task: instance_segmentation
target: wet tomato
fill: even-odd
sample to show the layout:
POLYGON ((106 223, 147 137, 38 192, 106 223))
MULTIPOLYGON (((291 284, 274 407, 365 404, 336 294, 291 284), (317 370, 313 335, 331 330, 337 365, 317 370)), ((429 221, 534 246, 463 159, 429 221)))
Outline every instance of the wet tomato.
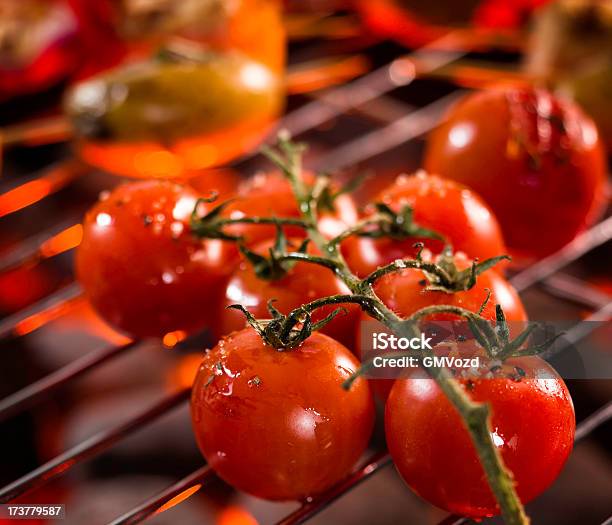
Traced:
POLYGON ((360 379, 346 392, 341 385, 359 366, 354 356, 338 342, 322 334, 315 333, 297 348, 278 351, 265 344, 252 328, 247 328, 220 341, 217 346, 206 354, 195 381, 192 393, 192 420, 198 444, 207 461, 223 479, 235 487, 258 497, 273 500, 300 500, 323 491, 347 475, 366 447, 372 430, 374 417, 373 405, 367 381, 360 379))
MULTIPOLYGON (((306 262, 298 262, 285 273, 277 278, 264 279, 258 276, 251 262, 244 260, 230 278, 225 292, 225 305, 242 304, 258 319, 271 318, 267 305, 268 301, 274 299, 274 305, 281 313, 286 314, 305 303, 328 296, 350 293, 347 287, 328 269, 318 265, 306 262)), ((354 338, 360 310, 357 305, 341 305, 348 313, 339 315, 331 322, 323 328, 322 332, 338 340, 350 349, 354 348, 354 338)), ((224 309, 220 314, 218 327, 222 336, 245 326, 245 316, 235 309, 224 309)), ((330 305, 318 309, 313 313, 312 320, 316 322, 324 318, 339 307, 330 305)), ((253 247, 253 251, 266 257, 274 241, 264 241, 253 247)), ((290 241, 289 249, 298 250, 299 241, 290 241)), ((309 253, 317 253, 315 249, 309 249, 309 253)))
POLYGON ((144 181, 120 186, 106 196, 87 213, 83 227, 83 240, 77 252, 76 261, 77 276, 94 308, 111 325, 133 336, 142 337, 150 336, 158 337, 175 330, 192 331, 212 324, 220 303, 230 267, 226 242, 218 240, 199 240, 190 233, 189 220, 198 196, 193 190, 168 182, 144 181))
POLYGON ((425 158, 426 169, 465 184, 480 194, 491 207, 499 220, 507 243, 513 255, 526 260, 546 256, 561 248, 596 219, 603 209, 606 166, 603 148, 595 124, 575 105, 540 89, 501 87, 469 95, 449 112, 447 119, 429 138, 425 158))
POLYGON ((234 197, 238 189, 240 182, 240 175, 236 172, 228 167, 215 169, 203 170, 188 177, 188 186, 192 188, 198 193, 206 197, 217 196, 217 202, 222 202, 234 197))
MULTIPOLYGON (((231 218, 237 218, 257 216, 266 217, 300 218, 300 212, 289 182, 280 174, 276 172, 257 174, 244 183, 239 189, 239 196, 226 210, 225 215, 231 218)), ((356 207, 351 197, 347 195, 340 195, 334 202, 335 212, 320 212, 319 225, 320 229, 326 237, 330 238, 339 234, 357 221, 358 215, 356 207)), ((226 231, 234 235, 243 236, 246 242, 250 244, 267 239, 274 238, 276 230, 274 226, 270 226, 246 224, 236 224, 226 228, 226 231)), ((284 228, 286 235, 304 237, 305 233, 303 228, 295 226, 284 228)), ((306 174, 306 182, 312 181, 312 176, 306 174)))
POLYGON ((609 102, 610 98, 609 87, 612 81, 612 63, 609 59, 612 52, 612 27, 609 16, 610 4, 591 0, 576 2, 569 0, 552 1, 545 9, 540 10, 531 25, 528 44, 524 62, 527 73, 545 81, 547 85, 555 87, 562 94, 570 97, 593 118, 608 149, 612 151, 612 106, 609 102))
MULTIPOLYGON (((527 316, 524 307, 516 291, 508 281, 492 268, 485 271, 478 276, 474 286, 466 290, 451 292, 427 289, 429 282, 424 272, 414 269, 407 269, 388 274, 377 281, 374 287, 375 292, 386 305, 401 317, 408 317, 421 308, 434 305, 448 305, 461 307, 473 312, 477 312, 487 297, 490 290, 491 296, 481 314, 486 319, 495 320, 495 304, 501 305, 508 321, 527 321, 527 316)), ((472 261, 460 252, 453 255, 453 261, 458 269, 462 270, 470 267, 472 261)), ((431 320, 456 320, 457 316, 450 314, 436 314, 431 320)), ((434 261, 439 261, 442 256, 438 256, 434 261)))
POLYGON ((445 243, 450 243, 456 251, 461 251, 472 257, 482 260, 504 254, 506 250, 500 228, 494 215, 478 195, 456 182, 423 172, 411 176, 401 175, 395 182, 376 197, 373 201, 387 204, 393 211, 398 212, 405 206, 412 206, 414 222, 424 228, 436 231, 444 237, 445 241, 430 239, 411 238, 399 241, 388 238, 375 239, 364 237, 352 237, 343 243, 342 250, 349 266, 357 275, 364 277, 379 267, 398 259, 413 258, 416 254, 415 241, 423 242, 427 248, 436 253, 441 252, 445 243))
MULTIPOLYGON (((490 298, 480 315, 493 322, 496 316, 495 305, 500 304, 508 322, 510 333, 515 337, 526 328, 527 314, 521 300, 516 291, 508 281, 492 268, 479 275, 474 286, 468 290, 449 292, 427 289, 429 282, 425 274, 420 270, 408 269, 386 275, 375 284, 374 289, 379 298, 400 317, 405 318, 426 307, 440 305, 458 306, 472 312, 478 312, 490 293, 490 298)), ((362 313, 358 336, 357 353, 362 359, 367 358, 372 332, 379 331, 380 325, 362 313)), ((373 386, 376 392, 381 398, 386 399, 393 383, 390 379, 373 379, 373 386)), ((424 321, 447 322, 464 321, 458 316, 446 313, 439 313, 427 317, 424 321)), ((457 269, 462 270, 469 267, 472 261, 460 252, 452 256, 457 269)), ((472 334, 466 323, 452 326, 452 331, 456 334, 471 338, 472 334)))
MULTIPOLYGON (((386 403, 385 426, 388 447, 399 473, 413 491, 429 502, 451 513, 477 518, 497 514, 499 509, 486 481, 485 475, 467 430, 457 411, 432 379, 425 376, 423 371, 417 369, 410 377, 396 381, 386 403)), ((549 365, 538 357, 509 358, 502 366, 496 367, 485 376, 457 379, 472 400, 489 404, 491 411, 491 436, 506 465, 513 475, 519 497, 525 503, 539 495, 555 480, 572 450, 575 428, 575 417, 571 397, 563 381, 549 365)))

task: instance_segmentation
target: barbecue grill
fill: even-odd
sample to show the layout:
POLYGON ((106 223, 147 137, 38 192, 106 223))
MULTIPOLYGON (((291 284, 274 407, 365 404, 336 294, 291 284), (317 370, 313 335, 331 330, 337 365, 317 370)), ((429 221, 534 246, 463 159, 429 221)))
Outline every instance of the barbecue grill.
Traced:
MULTIPOLYGON (((162 343, 132 341, 111 332, 89 315, 80 289, 70 273, 71 253, 80 240, 80 218, 99 192, 116 184, 117 178, 92 171, 75 160, 69 146, 50 139, 65 132, 60 118, 8 129, 5 142, 22 144, 7 151, 0 197, 2 229, 10 239, 0 257, 0 272, 6 276, 21 270, 49 272, 46 295, 0 319, 2 379, 6 384, 0 404, 1 439, 4 488, 0 488, 0 502, 35 502, 46 486, 99 486, 99 480, 112 475, 112 468, 98 460, 138 434, 143 439, 171 415, 178 432, 189 434, 187 383, 180 378, 180 365, 207 345, 206 333, 184 339, 182 334, 168 334, 162 343), (75 444, 66 438, 55 449, 49 442, 56 424, 47 420, 72 413, 74 401, 95 389, 97 398, 113 392, 113 374, 137 374, 137 384, 152 366, 121 366, 127 358, 133 363, 152 357, 158 370, 150 372, 164 388, 129 407, 129 417, 109 418, 110 404, 88 416, 110 422, 103 428, 89 421, 87 428, 96 430, 75 444), (32 443, 16 442, 7 435, 35 435, 34 441, 46 440, 45 452, 32 443), (70 339, 71 328, 76 332, 68 353, 57 349, 70 339), (25 454, 19 448, 39 452, 25 454), (44 462, 35 465, 35 455, 44 462)), ((500 79, 490 63, 513 66, 521 60, 521 49, 506 45, 472 49, 467 41, 452 33, 410 53, 393 43, 360 35, 354 15, 342 12, 314 17, 315 22, 295 24, 297 37, 291 43, 290 72, 322 69, 320 80, 289 96, 288 110, 277 126, 311 145, 305 161, 308 168, 340 171, 345 178, 370 170, 379 174, 372 182, 418 168, 422 137, 439 122, 447 108, 465 91, 500 79), (462 69, 459 64, 468 55, 473 63, 482 61, 479 76, 462 69), (327 33, 314 38, 304 27, 323 27, 327 33)), ((135 480, 151 476, 150 493, 131 506, 111 508, 114 525, 139 523, 150 518, 152 523, 205 522, 247 524, 254 514, 284 525, 307 522, 326 509, 319 523, 340 523, 339 513, 329 514, 334 508, 345 509, 346 523, 372 523, 377 512, 358 519, 346 508, 356 502, 349 495, 361 485, 360 499, 372 498, 371 507, 385 507, 379 490, 371 493, 366 490, 378 473, 390 471, 391 459, 375 438, 368 455, 350 476, 323 494, 299 504, 246 503, 219 482, 211 468, 179 457, 172 468, 163 460, 158 468, 133 462, 135 480), (197 499, 208 509, 180 515, 181 507, 197 499)), ((604 286, 612 242, 612 216, 608 215, 558 252, 529 267, 514 271, 511 280, 530 310, 547 320, 578 318, 564 339, 571 343, 594 339, 596 344, 608 345, 612 312, 612 286, 604 286)), ((580 470, 571 457, 569 470, 576 485, 593 483, 593 497, 600 500, 589 517, 569 516, 561 502, 546 505, 547 516, 537 523, 612 523, 610 450, 598 448, 610 435, 610 382, 600 381, 596 396, 585 382, 570 383, 570 390, 577 389, 577 451, 583 443, 598 454, 597 472, 580 470)), ((250 174, 267 164, 255 151, 231 166, 241 174, 250 174)), ((413 502, 422 516, 445 525, 470 522, 466 519, 436 514, 413 502)), ((398 487, 402 483, 390 474, 384 482, 398 487)), ((94 512, 81 523, 99 523, 94 512)), ((404 487, 406 500, 415 499, 404 487)), ((59 503, 64 489, 56 490, 59 503)), ((87 491, 95 501, 95 490, 87 491)), ((507 81, 521 81, 509 75, 507 81)))

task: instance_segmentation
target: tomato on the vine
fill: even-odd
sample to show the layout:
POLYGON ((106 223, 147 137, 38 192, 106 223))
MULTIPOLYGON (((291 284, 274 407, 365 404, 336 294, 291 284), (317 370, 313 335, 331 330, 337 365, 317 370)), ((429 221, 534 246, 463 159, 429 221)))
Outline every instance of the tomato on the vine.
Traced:
MULTIPOLYGON (((495 320, 495 305, 500 304, 508 321, 527 321, 527 315, 521 300, 513 286, 492 267, 479 275, 475 283, 470 289, 449 292, 427 288, 431 284, 424 271, 413 269, 405 269, 385 275, 376 282, 374 289, 379 298, 398 315, 404 318, 408 317, 421 308, 436 305, 444 305, 457 306, 473 312, 478 312, 490 292, 490 297, 481 313, 485 319, 495 320)), ((459 271, 470 267, 473 261, 460 252, 452 255, 452 260, 459 271)), ((436 321, 458 320, 458 316, 446 313, 438 313, 427 318, 436 321)), ((433 258, 433 262, 439 262, 446 255, 441 255, 433 258)), ((430 258, 425 254, 425 260, 430 258)))
MULTIPOLYGON (((289 181, 277 172, 255 174, 239 188, 238 197, 226 209, 224 214, 231 218, 238 218, 254 216, 267 217, 292 218, 300 219, 300 211, 289 181)), ((319 222, 319 227, 323 234, 330 238, 335 236, 357 221, 358 215, 355 204, 349 195, 344 194, 337 197, 333 202, 334 212, 324 211, 320 213, 319 222)), ((251 244, 263 240, 274 238, 276 231, 274 225, 267 226, 248 224, 237 224, 226 227, 226 231, 233 235, 242 236, 247 243, 251 244)), ((305 233, 303 228, 296 226, 284 227, 285 235, 295 237, 304 237, 305 233)), ((314 177, 306 173, 304 178, 306 183, 312 183, 314 177)))
POLYGON ((189 224, 198 196, 193 190, 170 182, 144 181, 120 186, 104 197, 87 213, 83 226, 83 239, 76 256, 76 271, 78 279, 93 307, 109 324, 135 337, 159 337, 168 332, 179 330, 190 332, 213 323, 223 296, 226 281, 233 264, 229 264, 232 251, 224 240, 201 240, 192 235, 189 224))
POLYGON ((418 250, 413 246, 418 240, 435 253, 440 253, 446 243, 450 243, 454 250, 463 252, 471 257, 482 260, 504 254, 506 250, 500 228, 494 215, 480 197, 461 184, 422 171, 410 176, 402 175, 395 182, 376 197, 373 202, 382 202, 398 213, 406 206, 413 208, 413 217, 415 224, 438 233, 443 237, 445 241, 428 238, 410 238, 403 240, 396 240, 388 238, 351 237, 342 243, 342 250, 349 266, 357 275, 364 277, 376 269, 397 259, 414 258, 418 250))
MULTIPOLYGON (((385 414, 385 428, 388 447, 399 473, 413 491, 429 502, 451 513, 479 518, 499 513, 499 507, 487 483, 484 471, 465 425, 457 411, 435 382, 421 370, 416 370, 407 378, 396 381, 387 400, 385 414)), ((507 359, 502 365, 492 365, 479 376, 467 377, 457 374, 457 381, 472 400, 489 404, 491 412, 491 437, 514 479, 518 495, 524 504, 539 495, 556 479, 572 449, 575 430, 575 417, 571 397, 564 382, 552 368, 540 358, 531 356, 507 359)))
MULTIPOLYGON (((225 306, 240 304, 246 307, 253 316, 258 319, 270 318, 271 314, 268 310, 268 301, 275 300, 273 304, 281 313, 286 314, 307 302, 334 295, 350 294, 349 289, 327 268, 308 262, 297 262, 277 277, 263 278, 257 274, 256 270, 250 261, 243 260, 228 281, 225 293, 225 306)), ((356 304, 343 304, 344 313, 339 313, 334 320, 325 326, 321 331, 339 341, 350 349, 354 347, 354 337, 360 309, 356 304)), ((220 313, 220 318, 217 328, 219 335, 226 335, 245 326, 245 316, 237 310, 224 308, 220 313)), ((328 305, 315 310, 312 315, 313 322, 320 321, 339 307, 328 305)), ((274 243, 271 239, 253 246, 252 251, 265 257, 274 243)), ((288 244, 291 250, 298 250, 300 240, 289 239, 288 244)), ((317 250, 309 248, 308 253, 317 254, 317 250)))
POLYGON ((192 421, 198 444, 205 458, 220 477, 238 489, 259 497, 272 500, 300 500, 324 491, 347 475, 366 447, 373 427, 374 411, 369 388, 365 380, 359 378, 347 392, 341 384, 360 366, 354 356, 338 342, 316 331, 297 348, 277 350, 266 344, 251 327, 222 339, 205 357, 195 380, 192 393, 192 421))
MULTIPOLYGON (((402 318, 407 318, 424 307, 445 305, 459 307, 475 313, 479 312, 483 304, 487 303, 479 314, 484 318, 493 322, 496 318, 496 303, 502 307, 511 334, 516 337, 525 327, 525 323, 528 319, 527 313, 517 292, 508 281, 497 272, 494 267, 478 275, 475 285, 468 289, 450 292, 428 288, 431 284, 427 276, 423 271, 415 269, 405 269, 388 274, 379 279, 374 286, 374 291, 384 304, 402 318)), ((364 360, 368 358, 367 345, 371 338, 371 332, 378 329, 379 325, 364 313, 362 313, 357 341, 357 355, 364 360)), ((372 384, 376 392, 382 399, 386 399, 393 384, 391 379, 373 379, 372 384)), ((465 320, 452 313, 436 313, 425 318, 424 321, 441 322, 458 322, 465 320)), ((473 262, 462 253, 455 253, 451 259, 459 271, 470 267, 473 262)), ((457 335, 472 337, 471 331, 467 325, 455 325, 452 330, 457 335)), ((433 258, 434 262, 439 262, 444 255, 433 258)), ((425 252, 424 261, 432 260, 425 252)))
POLYGON ((465 184, 479 193, 492 208, 501 224, 505 239, 513 254, 524 259, 541 258, 560 249, 597 218, 605 201, 606 165, 604 151, 595 123, 571 102, 554 96, 545 90, 533 88, 503 87, 470 94, 450 111, 445 121, 430 135, 425 156, 425 169, 465 184))

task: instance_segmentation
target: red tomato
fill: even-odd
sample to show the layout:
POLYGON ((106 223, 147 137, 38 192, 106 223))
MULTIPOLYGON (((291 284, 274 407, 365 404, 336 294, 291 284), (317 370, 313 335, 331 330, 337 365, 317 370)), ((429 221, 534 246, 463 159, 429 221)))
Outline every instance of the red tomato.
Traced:
MULTIPOLYGON (((412 206, 414 213, 414 221, 422 227, 439 232, 455 250, 464 252, 470 256, 481 260, 500 255, 506 252, 500 228, 495 217, 479 196, 462 185, 449 180, 422 172, 409 176, 402 175, 390 186, 375 198, 373 202, 382 202, 388 205, 393 211, 398 212, 405 206, 412 206)), ((398 241, 388 238, 375 239, 364 237, 352 237, 343 243, 342 249, 349 266, 357 275, 364 277, 376 269, 397 259, 412 258, 416 255, 415 242, 422 242, 435 253, 441 252, 445 243, 438 240, 413 238, 402 241, 398 241)))
MULTIPOLYGON (((451 293, 424 289, 428 283, 424 273, 419 270, 407 269, 386 275, 375 284, 374 289, 378 297, 392 310, 402 318, 408 317, 417 311, 428 306, 443 305, 457 306, 473 312, 478 312, 490 290, 491 296, 481 315, 492 322, 496 318, 495 305, 500 304, 508 321, 511 335, 515 337, 526 328, 527 314, 520 298, 509 282, 492 268, 479 275, 475 285, 468 290, 451 293)), ((357 335, 357 355, 363 359, 367 358, 365 342, 371 340, 372 331, 377 330, 377 324, 364 313, 361 313, 360 331, 357 335)), ((391 379, 373 379, 373 388, 382 399, 386 399, 393 384, 391 379)), ((437 314, 427 317, 431 321, 461 321, 461 317, 451 314, 437 314)), ((470 267, 471 262, 464 254, 458 253, 453 257, 459 270, 470 267)), ((471 332, 467 326, 454 327, 455 332, 471 337, 471 332)))
POLYGON ((197 192, 206 197, 217 194, 217 202, 221 202, 235 196, 240 182, 239 174, 235 171, 229 168, 218 168, 216 169, 203 170, 197 175, 190 175, 186 178, 188 186, 192 188, 197 192))
POLYGON ((349 391, 343 390, 341 384, 360 366, 354 356, 338 342, 320 333, 315 333, 297 348, 279 351, 265 345, 252 328, 247 328, 224 339, 206 355, 195 381, 192 394, 192 420, 198 444, 207 461, 223 479, 235 487, 258 497, 273 500, 300 500, 323 491, 347 475, 366 447, 373 427, 374 415, 373 405, 367 381, 359 378, 349 391))
MULTIPOLYGON (((499 508, 487 484, 485 476, 466 428, 458 413, 433 380, 425 377, 423 370, 416 370, 409 378, 396 381, 387 401, 385 413, 385 427, 388 447, 400 475, 416 493, 431 503, 451 513, 478 518, 499 513, 499 508)), ((474 401, 489 403, 492 412, 491 421, 492 437, 506 465, 513 474, 520 499, 525 503, 542 493, 556 478, 572 450, 575 428, 575 417, 571 397, 563 381, 547 363, 536 357, 509 358, 490 380, 480 377, 459 379, 460 384, 474 401)))
POLYGON ((222 299, 222 295, 231 266, 228 262, 228 244, 219 240, 199 240, 189 233, 189 220, 198 196, 193 190, 168 182, 145 181, 120 186, 93 207, 85 217, 83 240, 77 252, 76 263, 77 276, 94 308, 109 324, 135 337, 162 336, 169 331, 182 330, 190 332, 210 325, 222 299))
MULTIPOLYGON (((421 308, 434 305, 449 305, 461 307, 473 312, 477 312, 487 297, 487 290, 491 291, 491 296, 481 315, 486 319, 495 320, 495 305, 500 304, 508 321, 527 321, 527 315, 521 300, 516 291, 507 280, 492 268, 479 275, 474 286, 468 290, 451 293, 426 289, 428 282, 425 274, 421 270, 408 269, 388 274, 377 281, 374 287, 375 292, 384 303, 397 314, 402 317, 408 317, 421 308)), ((471 266, 472 261, 461 253, 456 253, 453 259, 459 271, 471 266)), ((434 320, 457 320, 457 316, 450 314, 438 314, 430 318, 434 320)))
MULTIPOLYGON (((265 319, 271 317, 267 307, 268 300, 275 299, 274 305, 281 313, 286 314, 305 303, 320 298, 338 294, 349 294, 350 290, 328 269, 308 262, 300 262, 291 268, 286 275, 276 280, 264 280, 257 276, 250 261, 243 261, 230 278, 225 293, 225 305, 242 304, 258 319, 265 319)), ((357 305, 340 305, 347 309, 347 314, 340 314, 321 330, 322 332, 336 339, 351 349, 354 348, 354 337, 360 309, 357 305)), ((218 327, 222 336, 245 327, 245 316, 235 309, 222 309, 218 327)), ((339 307, 337 306, 328 306, 315 310, 312 317, 314 322, 321 320, 339 307)), ((265 256, 274 242, 270 240, 258 244, 253 248, 254 252, 265 256)), ((290 241, 289 245, 297 249, 300 241, 290 241)), ((308 253, 316 253, 316 249, 311 249, 308 253)))
MULTIPOLYGON (((296 201, 288 181, 278 173, 260 173, 248 180, 239 190, 240 197, 226 209, 226 215, 233 218, 238 218, 249 216, 300 218, 300 213, 296 201)), ((358 218, 356 207, 350 196, 346 195, 341 195, 334 201, 336 213, 324 212, 320 214, 319 227, 324 234, 330 238, 339 234, 349 226, 355 223, 358 218)), ((244 224, 229 226, 226 231, 235 235, 244 236, 248 243, 274 238, 276 231, 273 225, 267 226, 244 224)), ((305 237, 304 229, 298 227, 289 227, 284 229, 288 236, 305 237)), ((307 182, 312 180, 312 176, 306 175, 307 182)))
POLYGON ((605 196, 606 168, 604 150, 593 122, 573 103, 555 97, 547 91, 533 88, 515 88, 507 87, 489 90, 469 95, 449 112, 447 119, 429 138, 425 158, 426 169, 465 184, 479 193, 491 207, 499 220, 506 240, 513 254, 524 259, 541 258, 560 249, 597 218, 602 210, 605 196))

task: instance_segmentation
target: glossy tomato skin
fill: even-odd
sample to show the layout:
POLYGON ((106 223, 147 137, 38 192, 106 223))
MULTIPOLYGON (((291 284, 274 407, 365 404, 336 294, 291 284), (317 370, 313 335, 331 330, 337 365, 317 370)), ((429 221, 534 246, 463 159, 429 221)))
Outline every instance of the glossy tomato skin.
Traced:
MULTIPOLYGON (((373 202, 383 202, 397 213, 405 206, 412 206, 414 215, 414 221, 422 227, 436 231, 444 237, 456 251, 461 251, 472 257, 482 260, 504 254, 506 250, 501 230, 495 217, 483 200, 475 193, 464 186, 453 181, 421 171, 411 176, 400 175, 395 182, 377 196, 373 202)), ((435 253, 440 253, 444 246, 444 242, 432 239, 420 239, 416 238, 399 241, 387 238, 375 239, 364 237, 352 237, 343 243, 342 250, 349 266, 357 275, 364 277, 376 269, 398 259, 415 257, 417 251, 413 244, 422 242, 435 253)))
MULTIPOLYGON (((275 280, 265 280, 258 277, 250 262, 243 260, 228 281, 225 293, 225 305, 242 304, 258 319, 271 318, 267 305, 269 300, 275 300, 274 305, 281 313, 286 314, 305 303, 317 299, 334 295, 350 293, 348 289, 329 269, 311 263, 301 262, 296 264, 282 278, 275 280)), ((360 309, 357 305, 345 304, 336 306, 330 305, 318 309, 313 313, 312 320, 316 322, 326 317, 340 306, 346 309, 346 314, 339 314, 320 331, 339 341, 350 349, 354 349, 356 328, 359 318, 360 309)), ((243 313, 233 309, 223 308, 220 314, 219 335, 226 335, 245 326, 246 321, 243 313)), ((265 256, 275 242, 269 239, 254 246, 253 251, 265 256)), ((289 246, 298 249, 299 240, 289 240, 289 246)), ((315 249, 309 249, 309 253, 316 253, 315 249)))
MULTIPOLYGON (((386 275, 377 282, 374 287, 375 292, 385 305, 402 318, 409 317, 417 311, 428 306, 445 305, 461 307, 472 312, 478 312, 490 290, 491 296, 481 315, 486 319, 494 321, 496 317, 495 305, 500 304, 508 322, 511 336, 515 337, 525 329, 528 316, 520 297, 512 285, 493 268, 486 271, 479 275, 475 285, 469 290, 450 293, 425 289, 428 282, 424 273, 420 270, 408 269, 386 275)), ((357 355, 362 359, 368 358, 365 347, 366 341, 370 341, 371 331, 375 329, 375 324, 366 314, 362 313, 359 333, 357 335, 357 355)), ((387 398, 393 384, 392 379, 372 379, 373 390, 383 399, 387 398)), ((459 317, 452 314, 439 313, 428 317, 425 321, 450 322, 464 321, 459 317)), ((458 269, 468 268, 472 261, 460 252, 453 256, 458 269)), ((467 324, 453 327, 453 332, 472 338, 469 328, 467 324)))
MULTIPOLYGON (((295 218, 300 218, 300 214, 296 200, 289 183, 282 175, 277 172, 255 174, 239 188, 238 197, 226 210, 226 216, 234 218, 249 216, 295 218)), ((329 238, 336 236, 358 220, 358 214, 355 203, 349 195, 340 195, 335 202, 335 213, 321 212, 319 220, 319 226, 324 235, 329 238)), ((250 244, 275 237, 276 230, 273 226, 243 224, 228 226, 227 231, 235 235, 243 236, 246 242, 250 244)), ((305 231, 301 228, 296 226, 284 227, 287 236, 305 237, 305 231)), ((311 182, 314 178, 309 174, 305 175, 306 182, 311 182)))
MULTIPOLYGON (((417 370, 409 378, 396 381, 387 401, 385 413, 385 430, 390 453, 401 476, 414 491, 427 501, 451 513, 477 518, 499 514, 499 509, 490 490, 469 435, 458 413, 433 380, 425 377, 423 371, 417 370)), ((518 367, 525 373, 524 377, 506 377, 503 373, 490 379, 459 379, 460 384, 473 401, 490 403, 492 437, 506 465, 513 474, 520 499, 525 503, 542 493, 556 478, 572 450, 575 428, 575 417, 571 397, 563 381, 550 366, 538 357, 526 357, 507 360, 505 366, 518 367)))
MULTIPOLYGON (((477 312, 486 299, 489 289, 491 296, 481 315, 485 318, 491 320, 495 320, 495 305, 500 304, 508 321, 527 321, 527 315, 521 300, 516 291, 508 281, 492 268, 479 275, 474 286, 468 290, 449 293, 443 291, 431 290, 426 289, 428 282, 424 273, 420 270, 410 269, 403 270, 389 274, 378 280, 374 287, 375 292, 387 306, 404 319, 422 308, 434 305, 448 305, 461 307, 473 312, 477 312)), ((458 269, 464 269, 469 267, 472 261, 462 253, 456 253, 453 258, 458 269)), ((456 320, 459 318, 452 314, 437 314, 430 319, 439 321, 456 320)))
POLYGON ((83 240, 76 254, 76 271, 78 279, 91 303, 99 314, 112 326, 135 337, 158 337, 175 330, 194 331, 212 323, 221 302, 224 286, 231 266, 224 241, 214 240, 200 241, 189 232, 189 220, 198 196, 193 190, 168 182, 144 181, 120 186, 100 201, 87 213, 83 226, 83 240))
POLYGON ((240 175, 235 171, 227 167, 214 169, 204 170, 187 178, 187 185, 206 198, 216 195, 218 202, 222 202, 231 198, 235 197, 237 191, 240 184, 240 175))
POLYGON ((426 169, 465 184, 480 194, 491 207, 499 220, 507 243, 513 254, 524 261, 548 255, 561 248, 598 217, 603 207, 606 166, 604 150, 593 121, 571 102, 557 98, 546 91, 533 88, 500 87, 469 95, 450 111, 445 122, 429 136, 424 162, 426 169))
POLYGON ((353 355, 339 343, 323 334, 315 333, 300 346, 292 350, 278 351, 264 344, 251 327, 225 338, 206 354, 195 381, 192 393, 192 420, 198 444, 207 461, 223 479, 238 489, 259 497, 272 500, 300 500, 323 491, 347 475, 366 447, 372 430, 374 415, 373 404, 367 382, 359 378, 349 391, 343 390, 341 384, 359 365, 353 355))

